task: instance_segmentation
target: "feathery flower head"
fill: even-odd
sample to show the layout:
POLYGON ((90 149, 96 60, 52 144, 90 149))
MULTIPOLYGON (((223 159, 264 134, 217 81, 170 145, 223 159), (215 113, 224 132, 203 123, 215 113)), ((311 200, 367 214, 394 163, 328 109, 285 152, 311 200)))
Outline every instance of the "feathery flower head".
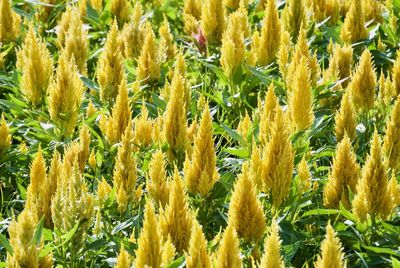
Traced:
POLYGON ((224 15, 223 0, 204 0, 202 4, 201 17, 201 29, 203 30, 206 37, 208 41, 218 43, 221 39, 224 28, 225 27, 224 23, 225 17, 224 15))
POLYGON ((264 233, 266 224, 263 210, 261 202, 258 200, 255 187, 250 177, 249 163, 247 162, 243 164, 242 172, 239 176, 234 188, 231 199, 229 209, 229 225, 232 225, 235 229, 239 237, 243 238, 246 242, 260 241, 264 233))
POLYGON ((270 268, 274 267, 278 268, 281 267, 281 268, 285 267, 281 255, 280 251, 281 249, 281 242, 279 234, 279 227, 275 219, 273 219, 269 236, 265 239, 264 248, 265 248, 265 252, 261 259, 260 268, 270 268))
POLYGON ((148 24, 145 29, 146 29, 144 42, 141 51, 140 55, 137 61, 138 66, 137 71, 137 80, 145 80, 149 83, 155 82, 159 79, 160 75, 160 62, 159 49, 156 43, 155 35, 152 29, 150 24, 148 24))
POLYGON ((170 185, 169 201, 167 205, 160 215, 160 226, 164 239, 170 237, 172 242, 175 247, 177 252, 187 251, 189 247, 190 238, 192 229, 192 218, 193 216, 190 210, 187 198, 182 179, 179 175, 177 168, 175 167, 173 179, 170 185))
POLYGON ((345 18, 344 23, 341 29, 341 36, 342 40, 346 43, 351 44, 364 39, 368 38, 368 32, 365 26, 365 20, 362 2, 362 0, 352 0, 350 8, 347 13, 345 18))
POLYGON ((198 193, 203 196, 205 196, 211 191, 216 181, 220 178, 216 166, 216 154, 214 146, 212 119, 208 105, 206 105, 200 123, 200 125, 194 140, 194 145, 192 157, 190 163, 186 167, 184 171, 185 175, 185 182, 189 192, 194 193, 198 193))
POLYGON ((112 103, 117 96, 118 92, 118 88, 123 81, 124 77, 124 68, 120 45, 118 43, 118 25, 115 19, 107 35, 105 46, 103 51, 100 57, 97 70, 97 78, 100 88, 100 97, 102 101, 106 101, 112 103))
POLYGON ((342 100, 340 105, 340 109, 336 112, 335 119, 335 134, 338 141, 341 141, 346 134, 350 139, 350 140, 354 140, 356 136, 356 114, 353 105, 351 101, 349 92, 348 91, 342 96, 342 100))
POLYGON ((12 41, 14 41, 18 36, 20 32, 20 27, 21 19, 19 15, 12 10, 10 1, 8 0, 1 0, 0 5, 0 42, 2 43, 6 43, 12 41))
POLYGON ((204 268, 212 268, 211 259, 207 250, 207 241, 200 225, 195 218, 193 220, 193 224, 192 231, 188 253, 186 255, 186 264, 188 268, 195 268, 199 267, 204 268))
POLYGON ((311 186, 311 174, 305 158, 305 156, 303 156, 297 167, 297 173, 296 182, 299 196, 306 192, 310 190, 311 186))
POLYGON ((164 14, 164 20, 160 28, 159 29, 160 40, 160 44, 159 44, 161 52, 160 53, 161 62, 164 62, 168 60, 173 58, 176 54, 177 52, 177 48, 175 43, 174 42, 174 38, 171 32, 169 23, 167 18, 164 14))
POLYGON ((0 155, 4 152, 11 146, 12 140, 10 132, 9 127, 5 119, 4 112, 3 112, 1 116, 0 127, 0 155))
POLYGON ((326 228, 326 235, 324 240, 321 245, 321 254, 317 260, 314 264, 316 268, 341 268, 345 267, 344 259, 344 255, 342 245, 339 238, 336 237, 336 233, 329 222, 326 228))
POLYGON ((21 49, 17 51, 17 60, 16 67, 22 72, 21 85, 21 90, 26 99, 35 106, 39 106, 44 102, 51 79, 53 71, 53 66, 51 57, 45 42, 36 37, 33 24, 31 23, 27 34, 24 41, 24 44, 21 49))
POLYGON ((394 173, 395 175, 399 171, 400 151, 400 131, 399 127, 400 121, 400 98, 398 97, 393 108, 391 112, 390 119, 387 121, 385 135, 383 145, 383 151, 386 157, 387 163, 394 173))
POLYGON ((351 146, 351 142, 346 133, 337 146, 330 173, 323 192, 324 198, 324 206, 331 208, 338 208, 341 201, 345 207, 350 208, 349 189, 354 193, 356 192, 356 186, 359 181, 360 175, 360 167, 356 160, 356 156, 351 146))
POLYGON ((228 225, 225 229, 223 236, 216 254, 216 267, 221 268, 232 268, 230 267, 240 268, 244 266, 240 257, 240 243, 238 238, 234 226, 228 225))
POLYGON ((372 56, 369 50, 366 49, 362 54, 360 60, 359 64, 355 73, 352 77, 349 87, 351 94, 352 99, 355 107, 362 111, 368 111, 373 107, 374 103, 376 82, 376 75, 374 66, 372 60, 372 56))
POLYGON ((130 2, 127 0, 112 0, 111 3, 110 10, 111 12, 115 17, 121 25, 129 20, 130 10, 131 9, 130 2))
POLYGON ((163 207, 168 203, 169 195, 169 189, 166 176, 164 156, 161 150, 157 150, 152 156, 149 166, 149 175, 146 184, 147 189, 150 195, 154 201, 157 205, 159 204, 163 207))
POLYGON ((304 4, 304 0, 288 0, 282 12, 283 25, 284 25, 286 31, 288 31, 293 41, 297 40, 297 37, 301 28, 301 25, 305 26, 307 22, 306 14, 306 10, 304 4))
POLYGON ((60 56, 55 78, 51 83, 49 89, 49 111, 51 119, 57 124, 63 134, 67 137, 73 134, 78 121, 80 107, 81 105, 84 88, 83 83, 79 77, 76 65, 73 58, 69 59, 64 53, 60 56))

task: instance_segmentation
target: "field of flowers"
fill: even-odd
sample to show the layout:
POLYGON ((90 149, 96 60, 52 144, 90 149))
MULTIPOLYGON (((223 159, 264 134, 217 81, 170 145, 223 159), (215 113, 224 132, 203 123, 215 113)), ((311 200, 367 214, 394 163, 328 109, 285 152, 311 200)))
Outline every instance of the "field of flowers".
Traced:
POLYGON ((0 267, 36 268, 55 267, 187 267, 191 268, 282 267, 400 267, 400 63, 400 0, 77 0, 0 0, 0 267))

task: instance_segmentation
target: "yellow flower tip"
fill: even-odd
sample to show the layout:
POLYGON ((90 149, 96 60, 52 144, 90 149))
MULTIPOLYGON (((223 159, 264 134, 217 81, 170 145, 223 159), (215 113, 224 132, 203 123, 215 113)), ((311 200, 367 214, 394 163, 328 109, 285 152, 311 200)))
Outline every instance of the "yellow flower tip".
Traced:
POLYGON ((362 170, 362 176, 357 188, 357 193, 353 201, 353 206, 356 216, 360 214, 359 218, 364 219, 365 217, 365 213, 360 213, 357 211, 367 211, 371 216, 373 220, 376 218, 386 219, 392 211, 393 205, 390 195, 387 194, 388 190, 388 178, 387 167, 382 157, 381 150, 381 144, 380 144, 378 132, 375 130, 371 143, 371 149, 364 166, 362 170), (362 200, 365 200, 364 205, 362 204, 362 200))
POLYGON ((208 42, 216 42, 214 43, 220 42, 224 28, 224 18, 225 18, 224 14, 223 1, 221 0, 205 0, 202 5, 201 14, 201 20, 200 24, 203 31, 206 37, 208 42))
POLYGON ((326 228, 326 234, 325 239, 321 245, 321 254, 317 260, 314 264, 316 268, 335 267, 341 268, 345 266, 344 259, 344 255, 342 245, 339 238, 336 235, 336 233, 329 222, 326 228))
POLYGON ((149 199, 147 199, 144 214, 144 221, 143 225, 138 241, 138 248, 136 252, 136 258, 135 263, 137 268, 154 267, 160 267, 162 263, 162 251, 161 236, 160 231, 158 227, 158 220, 156 215, 154 206, 153 202, 149 199))
POLYGON ((271 227, 271 231, 269 235, 265 240, 264 246, 265 250, 265 252, 261 259, 260 268, 279 267, 285 267, 282 258, 280 251, 281 249, 281 242, 279 234, 279 227, 275 219, 273 219, 271 227))
POLYGON ((207 246, 207 241, 205 237, 201 227, 195 218, 193 221, 192 233, 188 252, 186 255, 186 264, 188 268, 202 267, 207 268, 211 268, 212 266, 210 257, 208 253, 207 246))
POLYGON ((400 94, 400 48, 397 52, 397 54, 395 62, 393 66, 392 73, 393 82, 394 90, 395 91, 397 96, 400 94))
POLYGON ((174 42, 174 38, 171 32, 169 23, 167 18, 164 14, 164 20, 160 28, 159 27, 160 42, 159 46, 161 51, 160 56, 163 62, 173 58, 176 54, 177 52, 177 48, 174 42))
POLYGON ((33 24, 30 23, 28 32, 24 40, 24 43, 21 49, 17 51, 17 60, 16 67, 22 72, 21 83, 21 90, 26 99, 35 107, 43 104, 45 98, 49 87, 53 71, 53 65, 50 53, 46 47, 46 43, 37 37, 35 33, 33 24))
POLYGON ((254 241, 260 241, 265 230, 266 223, 261 202, 258 200, 254 185, 250 178, 249 164, 247 162, 243 164, 242 172, 239 176, 236 184, 235 184, 230 203, 229 212, 229 224, 233 226, 239 236, 249 242, 254 241))
POLYGON ((207 104, 203 112, 198 131, 194 140, 194 145, 193 152, 190 163, 185 171, 185 182, 189 192, 196 194, 197 193, 205 197, 211 190, 218 179, 219 181, 219 175, 216 166, 216 154, 214 144, 212 121, 211 113, 207 104))
POLYGON ((186 110, 185 105, 186 101, 185 96, 186 88, 187 86, 182 76, 177 72, 174 75, 172 82, 169 88, 170 96, 168 101, 166 110, 164 114, 164 129, 163 133, 165 141, 168 143, 169 147, 168 158, 171 160, 177 158, 185 152, 187 148, 187 142, 186 137, 187 127, 186 110))
POLYGON ((292 0, 288 0, 285 6, 285 7, 282 12, 282 16, 283 24, 285 28, 285 30, 289 32, 292 39, 292 40, 296 40, 302 25, 306 26, 307 21, 306 14, 306 10, 304 5, 304 1, 292 0))
POLYGON ((356 116, 354 108, 350 98, 350 94, 347 92, 343 95, 340 107, 338 111, 335 116, 335 134, 338 141, 341 141, 346 134, 353 141, 356 137, 356 116))
POLYGON ((19 15, 13 11, 11 5, 12 1, 6 0, 2 0, 0 3, 0 42, 2 43, 6 43, 12 41, 13 41, 19 36, 21 19, 19 15))
POLYGON ((394 208, 400 205, 400 185, 395 176, 393 175, 390 180, 389 183, 389 187, 388 194, 391 196, 392 200, 393 208, 394 208))
POLYGON ((256 61, 257 65, 266 65, 270 63, 275 59, 277 54, 280 47, 281 31, 281 22, 279 18, 278 11, 276 6, 275 1, 268 1, 266 8, 262 27, 259 35, 256 31, 256 36, 253 36, 253 41, 251 49, 251 53, 255 53, 256 61))
POLYGON ((121 24, 128 21, 129 20, 130 10, 131 9, 130 2, 126 0, 112 0, 111 3, 110 11, 121 24))
POLYGON ((275 87, 273 83, 272 82, 268 88, 268 89, 263 106, 259 105, 260 121, 259 126, 260 124, 260 130, 259 134, 260 142, 265 145, 268 141, 270 137, 271 133, 271 124, 274 120, 276 112, 277 107, 279 107, 279 103, 277 98, 275 94, 275 87))
POLYGON ((150 24, 148 24, 145 29, 146 29, 144 41, 139 57, 137 61, 138 65, 137 72, 137 80, 145 81, 150 84, 158 80, 160 76, 160 62, 159 49, 156 43, 155 35, 152 29, 150 24))
POLYGON ((349 86, 351 94, 352 99, 355 107, 357 107, 359 111, 366 111, 370 110, 373 106, 375 97, 376 77, 375 69, 372 60, 372 56, 368 49, 362 53, 358 67, 355 73, 352 78, 351 82, 349 86))
POLYGON ((356 192, 356 186, 359 180, 360 174, 360 167, 356 160, 356 156, 352 148, 350 138, 345 134, 343 138, 337 146, 330 173, 328 177, 328 181, 325 186, 323 194, 324 194, 324 205, 330 208, 339 208, 339 202, 342 202, 345 207, 350 208, 349 189, 354 193, 356 192))
POLYGON ((171 183, 169 197, 169 201, 167 205, 163 211, 160 218, 160 226, 164 238, 170 236, 172 242, 175 247, 177 252, 187 251, 189 244, 191 234, 192 226, 192 214, 189 208, 187 197, 181 177, 179 175, 177 168, 175 167, 173 178, 171 183))
POLYGON ((243 31, 242 18, 236 14, 236 12, 229 16, 228 21, 227 28, 223 34, 222 39, 221 52, 221 56, 220 60, 221 66, 225 74, 228 78, 232 78, 232 76, 235 72, 241 65, 245 58, 245 48, 243 31))
POLYGON ((0 129, 0 154, 4 152, 9 148, 10 148, 12 142, 12 138, 10 132, 9 127, 5 119, 4 111, 1 116, 0 129))
POLYGON ((292 92, 290 92, 289 97, 289 104, 290 116, 292 121, 294 125, 297 130, 306 130, 311 126, 314 121, 313 104, 313 100, 310 77, 310 73, 307 64, 307 60, 304 56, 301 60, 296 73, 294 77, 294 83, 292 92))
POLYGON ((111 186, 110 186, 104 178, 103 176, 102 179, 98 185, 97 190, 97 196, 100 207, 102 207, 103 206, 112 190, 111 186))
POLYGON ((240 247, 238 238, 234 226, 228 225, 225 230, 223 236, 216 254, 216 267, 223 268, 228 268, 235 267, 240 268, 244 266, 240 257, 240 247))
POLYGON ((149 174, 148 179, 146 184, 148 192, 156 204, 160 204, 163 208, 168 202, 169 196, 169 190, 166 177, 165 165, 164 156, 161 150, 157 150, 152 156, 149 166, 149 174))
MULTIPOLYGON (((133 155, 133 135, 132 121, 130 120, 125 130, 121 140, 121 145, 118 149, 114 170, 113 177, 113 183, 117 193, 117 202, 121 213, 126 211, 127 207, 130 203, 134 203, 138 202, 136 189, 137 176, 137 172, 136 159, 133 155)), ((138 189, 141 187, 139 185, 138 189)))
POLYGON ((153 121, 150 119, 148 117, 149 112, 145 104, 145 100, 142 100, 142 107, 139 116, 134 119, 135 132, 134 136, 135 144, 145 147, 149 146, 153 142, 152 137, 152 136, 148 134, 151 133, 153 129, 154 125, 153 121))
POLYGON ((97 78, 100 88, 100 97, 102 101, 106 101, 112 103, 118 95, 118 91, 119 87, 123 81, 125 75, 124 72, 123 57, 122 59, 121 49, 118 40, 118 25, 115 19, 107 35, 105 47, 101 55, 98 63, 97 72, 97 78))
POLYGON ((121 244, 120 251, 117 258, 116 265, 115 267, 118 268, 128 268, 132 267, 133 262, 133 258, 125 249, 123 244, 121 244))
POLYGON ((274 208, 278 208, 289 193, 290 186, 292 179, 294 155, 294 150, 289 138, 290 133, 287 127, 287 122, 286 117, 281 109, 277 108, 276 116, 274 121, 272 124, 271 137, 268 143, 264 148, 263 152, 262 171, 263 190, 271 195, 274 208))
POLYGON ((362 4, 362 0, 352 0, 351 3, 350 8, 347 13, 340 33, 342 40, 346 43, 351 44, 364 39, 368 38, 368 32, 365 26, 365 18, 362 4))
POLYGON ((86 117, 88 118, 92 117, 96 112, 97 114, 97 109, 94 105, 92 101, 89 101, 86 111, 86 117))
POLYGON ((251 119, 247 112, 247 110, 244 117, 240 119, 237 129, 238 132, 246 142, 248 138, 249 137, 249 133, 251 133, 251 126, 252 124, 251 119))
POLYGON ((390 115, 390 117, 386 124, 386 128, 384 140, 383 145, 383 151, 386 157, 387 162, 389 167, 395 174, 399 170, 400 152, 399 136, 400 134, 398 127, 398 124, 400 124, 400 98, 398 98, 395 103, 390 115))
POLYGON ((79 77, 76 65, 73 58, 69 59, 63 52, 59 59, 59 62, 56 73, 55 78, 52 82, 49 89, 49 103, 48 107, 51 119, 57 124, 61 131, 67 137, 73 135, 76 125, 77 125, 84 88, 83 83, 79 77))
POLYGON ((296 180, 298 192, 299 196, 306 192, 310 190, 311 186, 311 175, 305 156, 303 156, 297 167, 297 175, 296 180))

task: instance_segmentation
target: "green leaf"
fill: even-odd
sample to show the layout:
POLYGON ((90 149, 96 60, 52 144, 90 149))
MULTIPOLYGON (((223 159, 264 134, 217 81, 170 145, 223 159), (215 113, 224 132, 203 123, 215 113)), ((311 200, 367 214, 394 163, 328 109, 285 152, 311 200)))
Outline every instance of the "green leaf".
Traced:
POLYGON ((314 210, 307 211, 301 216, 304 217, 316 215, 329 215, 336 214, 340 213, 340 210, 334 209, 312 209, 314 210))
POLYGON ((42 217, 37 225, 34 235, 34 241, 37 246, 39 246, 41 242, 41 239, 43 231, 44 223, 44 216, 42 216, 42 217))
POLYGON ((185 267, 185 260, 184 256, 181 256, 181 257, 173 261, 167 265, 167 268, 181 268, 185 267))
POLYGON ((244 143, 244 139, 243 138, 237 131, 230 128, 224 124, 221 124, 221 126, 227 133, 230 137, 237 141, 241 143, 244 143))
POLYGON ((391 259, 392 263, 392 267, 395 268, 400 268, 400 261, 392 256, 391 259))
POLYGON ((361 246, 366 249, 375 253, 382 254, 387 254, 396 256, 400 257, 400 252, 394 250, 389 248, 378 247, 372 246, 363 246, 365 245, 361 246))
POLYGON ((0 234, 0 244, 6 249, 9 254, 13 255, 13 250, 7 238, 2 234, 0 234))

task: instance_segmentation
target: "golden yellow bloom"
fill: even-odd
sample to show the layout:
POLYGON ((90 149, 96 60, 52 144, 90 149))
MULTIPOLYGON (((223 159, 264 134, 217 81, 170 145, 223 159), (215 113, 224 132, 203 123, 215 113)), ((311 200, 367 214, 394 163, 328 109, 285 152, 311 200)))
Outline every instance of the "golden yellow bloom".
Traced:
POLYGON ((238 16, 234 16, 236 12, 229 16, 227 27, 222 37, 221 56, 220 60, 221 66, 225 74, 230 79, 234 73, 244 60, 245 56, 245 48, 243 32, 241 30, 241 18, 238 16))
POLYGON ((0 4, 0 42, 2 43, 6 43, 12 41, 14 41, 18 36, 20 32, 20 25, 21 19, 19 15, 12 10, 10 1, 8 0, 2 0, 0 4))
POLYGON ((133 154, 133 132, 132 123, 130 120, 121 139, 121 145, 118 149, 117 157, 116 158, 113 176, 113 183, 117 193, 118 193, 117 199, 118 207, 119 212, 122 213, 126 211, 128 204, 136 201, 136 191, 135 193, 137 177, 136 160, 133 154))
POLYGON ((153 128, 153 123, 148 117, 148 113, 149 113, 147 109, 144 101, 142 101, 142 107, 139 116, 134 119, 134 129, 135 127, 134 140, 136 145, 147 147, 147 146, 151 145, 152 141, 152 136, 148 134, 151 133, 153 128))
POLYGON ((160 267, 162 260, 162 251, 161 236, 160 231, 158 225, 158 218, 155 213, 153 202, 149 198, 146 203, 144 214, 144 220, 142 229, 139 236, 138 243, 138 248, 136 254, 135 267, 141 268, 150 267, 160 267))
POLYGON ((193 220, 193 224, 192 231, 189 248, 188 252, 186 255, 186 264, 188 268, 212 268, 211 259, 207 250, 207 241, 205 237, 201 227, 195 218, 193 220))
POLYGON ((36 244, 35 237, 35 232, 38 221, 37 215, 32 211, 28 209, 24 209, 18 216, 18 220, 14 219, 10 224, 8 230, 10 238, 10 244, 13 250, 13 254, 7 254, 6 267, 14 268, 25 267, 30 267, 51 268, 53 265, 52 254, 39 258, 43 245, 42 241, 39 245, 36 244))
POLYGON ((118 43, 118 27, 115 19, 112 26, 108 33, 104 49, 100 57, 97 69, 97 77, 100 87, 100 97, 102 101, 106 101, 111 103, 117 96, 118 92, 118 88, 122 82, 124 78, 124 69, 123 60, 120 47, 118 43))
POLYGON ((90 145, 91 139, 88 126, 86 124, 81 127, 79 135, 79 140, 80 150, 78 154, 78 161, 80 170, 82 173, 84 169, 89 156, 90 150, 90 145))
POLYGON ((224 0, 223 5, 224 3, 224 6, 232 10, 235 10, 239 8, 240 4, 242 4, 242 5, 247 7, 248 5, 249 0, 224 0))
POLYGON ((354 193, 356 192, 356 186, 360 177, 360 167, 356 160, 356 156, 351 146, 351 142, 348 136, 345 134, 343 138, 337 146, 330 173, 324 189, 324 206, 331 208, 339 208, 339 202, 342 202, 345 207, 350 208, 349 189, 354 193))
POLYGON ((262 166, 261 149, 254 143, 253 143, 251 155, 249 165, 250 163, 250 167, 251 177, 256 188, 257 193, 262 190, 263 186, 263 183, 261 175, 262 171, 262 166))
POLYGON ((186 86, 185 81, 181 75, 177 72, 175 72, 170 89, 171 94, 164 115, 164 129, 163 133, 165 141, 169 144, 168 158, 171 160, 178 158, 183 155, 186 150, 187 146, 186 134, 187 128, 186 110, 185 107, 186 100, 185 98, 186 86))
POLYGON ((128 95, 128 91, 126 78, 124 77, 119 87, 119 90, 117 98, 111 113, 111 117, 107 117, 103 114, 99 123, 101 131, 105 136, 110 144, 114 144, 121 140, 121 138, 126 128, 131 121, 131 114, 130 101, 128 95))
POLYGON ((343 249, 339 238, 336 237, 336 233, 329 222, 326 228, 326 235, 324 240, 321 245, 321 254, 317 260, 314 264, 316 268, 341 268, 345 267, 343 249))
POLYGON ((346 15, 343 25, 341 29, 341 37, 344 42, 350 44, 368 38, 368 32, 365 26, 365 20, 362 3, 362 0, 352 0, 350 8, 346 15))
POLYGON ((391 196, 393 207, 394 208, 400 205, 400 185, 395 176, 392 176, 389 182, 388 193, 391 196))
POLYGON ((388 165, 396 175, 399 169, 400 153, 400 131, 398 127, 400 123, 400 97, 396 101, 394 106, 391 112, 390 118, 387 122, 383 146, 383 151, 386 157, 388 165))
POLYGON ((359 194, 365 193, 365 201, 368 213, 374 218, 377 217, 384 219, 391 213, 392 208, 391 197, 387 194, 388 190, 388 179, 387 168, 382 158, 381 147, 377 131, 375 131, 371 143, 371 149, 364 166, 362 170, 362 176, 358 186, 357 187, 357 193, 353 201, 353 208, 359 194))
POLYGON ((353 200, 351 204, 352 206, 352 211, 357 220, 361 222, 366 222, 368 218, 369 208, 367 202, 367 198, 366 193, 364 187, 360 187, 360 182, 357 186, 357 194, 355 195, 353 200))
POLYGON ((240 268, 244 266, 240 257, 240 247, 238 238, 234 226, 228 225, 225 230, 216 255, 216 267, 221 268, 233 268, 231 267, 240 268))
POLYGON ((96 169, 97 165, 96 157, 95 152, 95 151, 96 150, 92 149, 90 154, 89 157, 88 162, 90 167, 94 170, 96 169))
POLYGON ((49 111, 51 119, 57 124, 60 129, 62 134, 67 137, 73 134, 78 121, 79 112, 82 100, 82 97, 84 89, 82 81, 80 80, 74 60, 69 60, 64 53, 59 57, 59 62, 56 73, 55 78, 51 83, 49 89, 49 111))
POLYGON ((351 84, 350 82, 349 87, 354 105, 354 107, 363 112, 370 110, 374 104, 375 93, 376 81, 376 75, 374 66, 372 62, 371 55, 370 51, 366 49, 361 56, 359 64, 355 73, 352 77, 351 84))
POLYGON ((224 15, 223 0, 203 0, 201 14, 201 27, 206 37, 208 42, 220 42, 224 28, 224 19, 225 19, 224 15))
POLYGON ((263 151, 262 172, 262 178, 265 192, 270 194, 274 208, 278 208, 289 193, 293 172, 294 150, 289 138, 290 133, 287 125, 287 121, 280 107, 277 111, 275 119, 271 127, 271 138, 263 151))
POLYGON ((297 37, 301 28, 302 24, 304 28, 305 27, 307 23, 306 12, 303 0, 288 0, 286 3, 285 7, 282 12, 282 16, 283 24, 285 28, 285 30, 289 32, 291 37, 293 41, 297 40, 297 37))
MULTIPOLYGON (((306 62, 309 69, 310 77, 309 75, 311 86, 315 87, 319 78, 320 70, 316 55, 317 54, 312 55, 309 51, 308 41, 307 36, 306 29, 302 26, 300 29, 299 34, 293 55, 290 64, 285 72, 286 78, 286 86, 289 91, 293 90, 294 81, 297 73, 298 67, 301 63, 302 58, 304 57, 308 60, 306 62)), ((282 53, 288 53, 286 50, 282 53)))
POLYGON ((149 193, 152 198, 156 204, 160 204, 163 208, 168 202, 169 196, 169 188, 167 182, 166 176, 164 156, 161 150, 157 150, 152 156, 149 166, 149 174, 146 185, 149 193))
POLYGON ((83 177, 79 170, 77 159, 75 158, 74 164, 72 166, 72 173, 68 174, 65 169, 62 173, 62 180, 64 183, 57 185, 57 189, 52 201, 51 207, 52 217, 55 228, 59 229, 62 233, 66 233, 72 230, 77 223, 80 223, 77 231, 75 232, 71 242, 72 243, 79 248, 85 240, 87 229, 91 226, 91 222, 94 212, 94 196, 88 192, 87 186, 83 177))
POLYGON ((205 196, 211 191, 216 181, 220 178, 216 166, 216 155, 214 145, 212 119, 208 105, 206 105, 200 122, 200 126, 195 137, 192 157, 190 162, 186 163, 184 171, 185 175, 185 182, 189 192, 194 193, 198 193, 203 196, 205 196))
POLYGON ((119 23, 123 24, 123 23, 128 21, 129 20, 130 10, 131 9, 130 2, 127 0, 112 0, 111 3, 110 9, 111 13, 115 16, 119 23))
MULTIPOLYGON (((333 47, 333 49, 332 54, 329 61, 329 68, 337 68, 338 72, 338 79, 343 79, 348 78, 347 80, 342 82, 342 84, 343 88, 347 87, 348 83, 350 82, 351 70, 353 62, 353 50, 351 46, 352 45, 345 45, 341 46, 336 44, 333 47)), ((333 72, 333 69, 329 71, 333 72)))
POLYGON ((51 57, 45 43, 35 35, 33 24, 30 24, 28 32, 25 38, 24 43, 21 49, 17 51, 17 60, 16 67, 22 72, 21 85, 21 91, 27 100, 35 106, 39 106, 44 102, 51 79, 53 71, 53 66, 51 57))
POLYGON ((384 106, 388 106, 391 104, 392 98, 398 95, 396 91, 395 86, 394 79, 392 83, 390 76, 388 76, 385 80, 385 77, 382 69, 379 79, 379 99, 384 106))
POLYGON ((99 204, 100 208, 102 208, 112 190, 111 186, 110 186, 104 178, 103 176, 102 179, 98 185, 97 190, 97 197, 99 204))
POLYGON ((260 267, 261 268, 270 268, 274 267, 278 268, 281 267, 285 267, 281 255, 280 251, 281 249, 281 242, 279 234, 279 227, 275 219, 273 219, 269 236, 265 239, 264 248, 265 248, 265 252, 261 260, 260 267))
POLYGON ((150 83, 154 82, 158 80, 160 76, 160 62, 159 49, 156 43, 155 35, 149 23, 146 27, 146 32, 144 42, 141 51, 140 55, 137 61, 137 75, 136 80, 146 80, 146 82, 150 83))
POLYGON ((168 237, 168 239, 163 243, 162 250, 162 267, 167 267, 170 262, 174 260, 176 254, 176 250, 175 247, 171 241, 170 237, 168 237))
POLYGON ((161 62, 164 62, 168 60, 173 58, 176 54, 177 52, 177 48, 174 42, 174 38, 171 32, 169 23, 166 16, 164 14, 164 20, 160 28, 159 29, 160 41, 159 45, 160 47, 160 54, 161 62))
POLYGON ((330 17, 329 22, 332 24, 336 24, 340 18, 340 0, 311 0, 309 4, 310 5, 313 12, 314 17, 318 22, 322 21, 327 18, 330 17))
POLYGON ((133 263, 133 258, 125 249, 123 243, 120 248, 120 251, 118 255, 115 268, 131 268, 133 263))
POLYGON ((87 31, 84 29, 82 21, 80 17, 78 17, 71 20, 68 30, 65 37, 65 43, 64 52, 68 58, 74 57, 77 66, 80 73, 85 74, 87 73, 86 63, 88 55, 88 47, 89 45, 87 31))
POLYGON ((396 95, 399 95, 400 93, 400 50, 397 51, 397 56, 395 62, 393 66, 392 73, 393 82, 396 95))
POLYGON ((311 186, 311 174, 306 161, 305 156, 303 156, 297 167, 297 174, 296 181, 298 192, 300 196, 304 193, 310 190, 311 186))
POLYGON ((97 111, 97 109, 94 105, 91 100, 90 100, 87 107, 86 113, 86 117, 89 118, 94 115, 97 111))
POLYGON ((201 15, 201 5, 202 1, 194 0, 184 0, 183 14, 184 28, 184 32, 188 35, 192 35, 192 33, 197 32, 199 26, 199 22, 201 15))
POLYGON ((12 140, 10 132, 9 127, 5 119, 4 112, 3 112, 1 117, 0 128, 0 154, 2 154, 4 152, 9 148, 10 148, 12 140))
POLYGON ((288 67, 289 61, 289 56, 291 52, 291 45, 290 36, 289 32, 288 32, 284 30, 281 34, 280 39, 280 44, 279 48, 277 52, 277 61, 279 68, 279 70, 282 76, 283 80, 286 80, 287 78, 288 67))
POLYGON ((63 48, 65 45, 66 36, 67 36, 72 20, 76 17, 80 17, 79 11, 77 7, 76 6, 66 5, 66 10, 62 13, 61 18, 58 23, 57 30, 57 42, 56 42, 59 48, 63 48))
POLYGON ((183 183, 181 178, 176 167, 175 168, 173 178, 170 188, 169 201, 166 207, 162 212, 160 216, 160 226, 164 239, 170 237, 172 242, 175 247, 177 252, 181 253, 188 250, 192 227, 192 212, 190 211, 186 193, 185 192, 183 183))
POLYGON ((46 193, 44 187, 46 179, 46 171, 47 167, 42 153, 41 147, 39 146, 38 152, 35 158, 32 162, 30 168, 30 183, 27 189, 27 196, 26 207, 28 210, 36 212, 38 217, 41 217, 45 214, 43 213, 46 208, 44 208, 44 197, 46 193))
POLYGON ((237 131, 242 137, 245 141, 247 141, 249 134, 250 132, 251 134, 251 126, 252 124, 251 119, 247 112, 247 110, 244 117, 240 119, 237 129, 237 131))
POLYGON ((290 92, 288 92, 288 98, 290 114, 291 119, 297 131, 309 129, 308 128, 312 125, 314 121, 313 104, 313 99, 311 86, 310 81, 310 74, 309 70, 307 66, 307 60, 304 56, 300 62, 300 66, 298 66, 294 79, 293 90, 290 92))
POLYGON ((235 229, 239 237, 244 239, 246 242, 260 241, 264 233, 266 225, 264 214, 261 202, 258 200, 254 185, 250 177, 249 165, 247 162, 243 164, 242 172, 239 176, 234 188, 231 199, 229 209, 229 221, 228 225, 232 225, 235 229))
POLYGON ((275 58, 280 46, 281 30, 281 23, 279 18, 278 11, 276 6, 275 1, 268 1, 261 31, 261 33, 255 32, 256 36, 253 35, 252 46, 252 53, 256 53, 256 65, 267 65, 272 62, 275 58))
POLYGON ((145 31, 144 24, 141 20, 143 13, 143 9, 140 1, 136 1, 131 15, 129 23, 125 23, 119 37, 122 44, 123 49, 123 53, 126 58, 135 58, 139 55, 144 41, 145 35, 145 31))
POLYGON ((354 140, 356 136, 356 116, 354 108, 352 102, 351 104, 350 95, 347 91, 342 97, 340 108, 336 113, 335 118, 335 134, 338 141, 341 141, 346 133, 350 140, 354 140))

